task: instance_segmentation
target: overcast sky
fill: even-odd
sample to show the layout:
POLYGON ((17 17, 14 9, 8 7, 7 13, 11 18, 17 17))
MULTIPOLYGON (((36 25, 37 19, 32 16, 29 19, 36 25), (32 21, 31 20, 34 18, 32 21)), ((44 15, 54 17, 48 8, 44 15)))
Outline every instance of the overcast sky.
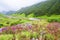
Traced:
POLYGON ((15 10, 14 11, 21 9, 23 7, 29 6, 35 4, 39 2, 43 1, 45 0, 0 0, 0 12, 3 11, 15 10))

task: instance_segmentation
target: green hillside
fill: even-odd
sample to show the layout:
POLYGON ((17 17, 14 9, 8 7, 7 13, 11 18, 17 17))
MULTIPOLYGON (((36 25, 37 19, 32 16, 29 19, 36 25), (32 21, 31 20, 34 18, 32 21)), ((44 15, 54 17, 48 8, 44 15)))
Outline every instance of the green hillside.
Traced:
POLYGON ((29 14, 33 13, 35 17, 37 16, 48 15, 49 16, 53 14, 59 15, 60 13, 60 8, 59 10, 60 6, 60 0, 46 0, 48 1, 41 2, 37 4, 24 8, 21 9, 16 12, 16 14, 20 14, 25 13, 25 15, 29 15, 29 14))
MULTIPOLYGON (((28 7, 26 7, 16 11, 12 11, 4 12, 0 13, 0 40, 60 40, 60 0, 47 0, 42 2, 41 2, 28 7)), ((4 0, 4 1, 5 1, 6 0, 4 0)), ((15 0, 15 1, 16 1, 17 0, 15 0)), ((21 1, 22 0, 20 0, 20 1, 21 1)), ((8 1, 7 0, 7 2, 8 2, 8 1)), ((14 4, 14 3, 13 2, 13 4, 14 4)), ((16 6, 17 6, 17 5, 16 4, 16 6)))

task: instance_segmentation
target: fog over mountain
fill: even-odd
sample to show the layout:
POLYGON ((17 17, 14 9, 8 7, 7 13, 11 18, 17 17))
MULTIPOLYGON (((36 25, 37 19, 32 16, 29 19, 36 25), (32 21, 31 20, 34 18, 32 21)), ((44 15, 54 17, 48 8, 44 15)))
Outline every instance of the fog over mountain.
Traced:
POLYGON ((37 3, 44 1, 46 0, 0 0, 0 12, 7 11, 16 11, 24 7, 30 6, 37 3))

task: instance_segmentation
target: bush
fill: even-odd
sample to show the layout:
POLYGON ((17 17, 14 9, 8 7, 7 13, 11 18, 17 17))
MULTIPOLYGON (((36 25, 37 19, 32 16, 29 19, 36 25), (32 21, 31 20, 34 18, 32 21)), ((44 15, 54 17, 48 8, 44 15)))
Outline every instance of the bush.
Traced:
POLYGON ((5 25, 1 24, 0 23, 0 28, 5 25))
POLYGON ((49 19, 46 21, 51 22, 60 22, 60 19, 49 19))

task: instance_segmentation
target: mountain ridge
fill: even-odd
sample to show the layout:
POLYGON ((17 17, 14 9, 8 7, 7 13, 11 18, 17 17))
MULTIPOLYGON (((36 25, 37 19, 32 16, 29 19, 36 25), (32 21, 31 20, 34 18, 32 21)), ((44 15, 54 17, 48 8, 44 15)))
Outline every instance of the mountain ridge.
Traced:
POLYGON ((60 11, 59 9, 60 7, 59 3, 60 5, 60 0, 46 0, 48 1, 41 2, 37 4, 35 4, 31 6, 24 8, 21 9, 16 12, 16 14, 20 14, 25 13, 25 15, 30 15, 28 14, 34 13, 35 17, 36 16, 49 15, 47 16, 54 14, 59 15, 60 11))

